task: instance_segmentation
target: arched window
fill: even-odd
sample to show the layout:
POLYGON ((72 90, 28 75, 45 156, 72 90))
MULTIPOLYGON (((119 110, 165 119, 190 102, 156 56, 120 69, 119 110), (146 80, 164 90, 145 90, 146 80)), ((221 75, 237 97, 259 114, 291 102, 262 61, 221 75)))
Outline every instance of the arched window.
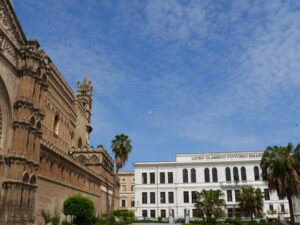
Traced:
POLYGON ((213 182, 218 182, 218 176, 217 169, 215 168, 213 168, 212 171, 213 182))
POLYGON ((229 167, 228 166, 225 170, 226 176, 226 181, 231 181, 231 172, 229 167))
POLYGON ((80 137, 78 140, 78 148, 81 148, 82 146, 82 139, 80 137))
POLYGON ((27 172, 26 172, 23 177, 23 182, 28 182, 29 180, 29 176, 27 172))
POLYGON ((39 120, 36 125, 36 127, 39 131, 41 128, 41 122, 39 120))
POLYGON ((255 166, 254 169, 254 174, 256 182, 258 180, 260 180, 259 170, 258 166, 255 166))
POLYGON ((237 167, 234 167, 233 169, 234 181, 239 181, 239 175, 237 167))
POLYGON ((196 183, 196 171, 193 167, 191 170, 191 181, 192 183, 196 183))
POLYGON ((37 176, 33 175, 30 180, 30 184, 36 184, 36 177, 37 176))
POLYGON ((205 168, 204 173, 205 178, 205 182, 210 182, 210 180, 209 169, 207 168, 205 168))
POLYGON ((34 126, 35 122, 35 118, 33 117, 31 117, 30 121, 30 125, 33 126, 34 126))
POLYGON ((56 135, 60 134, 59 133, 59 118, 57 114, 54 119, 54 125, 53 130, 56 135))
POLYGON ((245 167, 241 167, 241 177, 242 181, 246 181, 247 180, 246 171, 245 167))
POLYGON ((183 169, 183 183, 188 183, 188 170, 187 169, 183 169))

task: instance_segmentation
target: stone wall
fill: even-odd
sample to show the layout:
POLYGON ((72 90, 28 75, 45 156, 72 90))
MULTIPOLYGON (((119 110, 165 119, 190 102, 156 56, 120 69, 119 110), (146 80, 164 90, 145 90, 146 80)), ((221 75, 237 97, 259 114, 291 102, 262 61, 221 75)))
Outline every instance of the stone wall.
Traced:
MULTIPOLYGON (((80 193, 91 198, 96 206, 96 216, 110 211, 114 182, 113 160, 105 150, 101 150, 101 158, 91 165, 82 163, 70 154, 76 148, 82 151, 89 147, 89 134, 92 130, 90 122, 92 103, 92 84, 85 76, 83 83, 78 82, 78 89, 76 97, 73 91, 55 66, 36 40, 27 40, 17 18, 10 0, 0 0, 0 225, 37 224, 41 221, 40 214, 42 208, 52 214, 55 207, 61 211, 65 199, 72 195, 80 193)), ((115 208, 119 207, 119 192, 117 187, 115 194, 115 208)))

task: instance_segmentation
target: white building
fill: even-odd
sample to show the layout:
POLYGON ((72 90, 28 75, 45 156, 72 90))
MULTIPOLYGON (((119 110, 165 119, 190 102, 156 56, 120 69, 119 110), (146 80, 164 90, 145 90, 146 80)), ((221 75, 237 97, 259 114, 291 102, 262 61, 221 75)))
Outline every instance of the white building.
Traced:
POLYGON ((215 153, 193 154, 176 154, 176 162, 140 162, 134 163, 135 173, 135 215, 140 218, 146 217, 153 218, 169 216, 169 212, 173 212, 174 218, 184 218, 185 211, 187 208, 191 218, 196 217, 192 201, 194 197, 193 192, 198 191, 199 192, 204 189, 218 189, 223 192, 226 205, 225 211, 228 217, 232 217, 239 216, 238 204, 235 197, 238 192, 244 186, 252 186, 255 188, 259 188, 265 193, 264 208, 263 210, 266 215, 269 214, 277 215, 278 212, 288 212, 288 203, 286 199, 280 200, 275 192, 270 193, 267 184, 262 180, 261 173, 260 162, 263 152, 231 152, 229 153, 215 153))

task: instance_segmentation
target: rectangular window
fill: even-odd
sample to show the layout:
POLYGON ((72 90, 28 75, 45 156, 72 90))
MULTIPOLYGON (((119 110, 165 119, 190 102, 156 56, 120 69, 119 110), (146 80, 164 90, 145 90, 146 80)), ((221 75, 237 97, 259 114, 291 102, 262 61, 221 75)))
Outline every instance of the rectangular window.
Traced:
POLYGON ((168 172, 168 183, 173 183, 173 172, 168 172))
POLYGON ((192 212, 193 215, 191 215, 195 218, 200 218, 201 217, 200 210, 198 209, 193 209, 192 212))
POLYGON ((227 216, 229 217, 233 217, 233 209, 232 208, 228 208, 227 210, 228 212, 227 216))
POLYGON ((235 217, 241 217, 240 208, 235 208, 235 217))
POLYGON ((143 217, 147 217, 148 215, 147 214, 147 210, 142 210, 142 215, 143 217))
POLYGON ((281 212, 284 213, 285 213, 285 209, 284 204, 281 204, 281 212))
POLYGON ((166 210, 162 209, 161 212, 161 216, 162 218, 166 218, 166 210))
POLYGON ((155 204, 155 192, 150 192, 150 202, 151 204, 155 204))
POLYGON ((270 200, 269 189, 264 189, 264 194, 265 200, 270 200))
POLYGON ((196 191, 192 191, 192 201, 193 203, 196 199, 197 201, 197 192, 196 191))
POLYGON ((160 203, 166 203, 166 199, 165 192, 160 192, 160 203))
POLYGON ((131 207, 134 207, 135 205, 135 201, 133 199, 131 202, 131 207))
POLYGON ((122 191, 126 191, 126 185, 122 185, 121 187, 123 187, 121 189, 122 191))
POLYGON ((122 205, 121 205, 124 209, 126 206, 126 200, 123 199, 122 201, 122 205))
POLYGON ((273 204, 270 204, 269 207, 269 209, 272 213, 274 211, 273 204))
POLYGON ((237 203, 238 196, 240 192, 240 190, 235 190, 235 200, 237 203))
POLYGON ((147 184, 147 173, 142 173, 142 184, 147 184))
POLYGON ((165 173, 164 172, 160 172, 160 183, 163 184, 165 183, 165 173))
POLYGON ((189 203, 189 192, 188 191, 184 191, 183 193, 184 203, 189 203))
POLYGON ((168 192, 168 195, 169 203, 174 203, 174 193, 172 192, 168 192))
POLYGON ((155 173, 150 173, 150 184, 155 184, 155 173))
POLYGON ((134 187, 135 187, 133 183, 131 186, 131 191, 134 191, 134 187))
POLYGON ((232 202, 232 190, 227 190, 227 200, 228 202, 232 202))
POLYGON ((143 204, 147 204, 147 192, 142 192, 142 202, 143 204))
POLYGON ((150 214, 151 218, 155 218, 156 217, 155 214, 155 210, 151 210, 150 212, 151 216, 150 214))

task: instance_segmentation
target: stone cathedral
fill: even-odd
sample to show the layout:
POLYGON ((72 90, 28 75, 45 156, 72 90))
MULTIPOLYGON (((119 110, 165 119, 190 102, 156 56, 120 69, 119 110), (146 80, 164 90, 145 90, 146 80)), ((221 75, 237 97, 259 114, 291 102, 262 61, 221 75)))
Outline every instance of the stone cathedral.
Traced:
MULTIPOLYGON (((13 8, 11 1, 7 0, 0 0, 0 225, 37 224, 42 223, 41 213, 42 209, 53 215, 55 207, 61 212, 64 200, 70 196, 79 193, 92 199, 95 205, 96 216, 110 211, 114 178, 114 161, 100 144, 97 148, 89 147, 89 135, 92 130, 90 123, 93 93, 93 87, 86 74, 82 82, 78 82, 76 95, 50 59, 40 47, 37 40, 27 40, 13 8)), ((119 198, 114 197, 115 207, 119 206, 119 198)), ((115 197, 119 195, 119 188, 117 188, 115 197)))

